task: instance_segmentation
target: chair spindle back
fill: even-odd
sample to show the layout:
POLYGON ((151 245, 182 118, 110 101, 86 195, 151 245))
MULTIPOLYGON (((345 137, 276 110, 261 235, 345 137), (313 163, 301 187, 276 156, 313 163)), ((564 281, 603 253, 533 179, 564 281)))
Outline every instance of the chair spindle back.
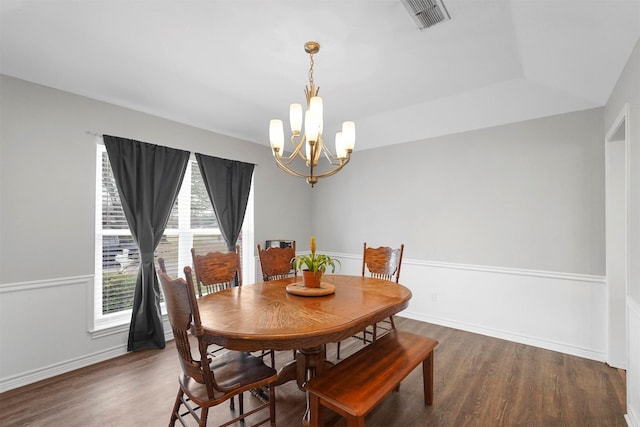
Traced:
MULTIPOLYGON (((292 261, 295 256, 295 240, 290 247, 281 248, 279 247, 273 247, 265 249, 261 249, 260 243, 257 246, 259 257, 263 277, 263 281, 276 280, 289 277, 292 272, 292 261)), ((293 268, 293 276, 297 278, 297 271, 293 268)))
POLYGON ((382 247, 374 248, 368 247, 365 241, 363 256, 362 274, 363 278, 367 269, 371 277, 392 281, 399 282, 400 270, 403 256, 404 244, 401 244, 399 248, 395 249, 388 247, 382 247))
POLYGON ((199 296, 231 287, 237 276, 238 282, 238 286, 242 286, 242 277, 240 259, 240 247, 236 246, 235 252, 209 252, 204 255, 198 255, 193 248, 191 250, 196 279, 197 287, 199 296))

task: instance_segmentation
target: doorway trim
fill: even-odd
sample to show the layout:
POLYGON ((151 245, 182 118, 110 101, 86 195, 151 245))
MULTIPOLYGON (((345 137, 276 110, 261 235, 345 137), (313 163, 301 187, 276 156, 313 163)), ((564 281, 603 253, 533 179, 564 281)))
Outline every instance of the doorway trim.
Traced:
MULTIPOLYGON (((613 310, 610 302, 613 297, 610 279, 609 265, 611 260, 609 250, 608 235, 609 231, 605 228, 607 234, 605 256, 607 268, 606 274, 607 286, 607 363, 615 368, 627 369, 629 358, 629 319, 628 304, 629 298, 630 260, 629 238, 630 222, 630 130, 629 126, 630 108, 629 103, 625 103, 621 111, 607 132, 605 139, 605 171, 606 213, 611 209, 610 180, 610 160, 612 145, 622 143, 624 156, 623 162, 624 172, 622 185, 623 209, 624 227, 622 240, 624 269, 623 274, 624 288, 624 299, 623 304, 616 304, 613 310), (611 324, 614 320, 613 313, 623 309, 625 314, 624 326, 625 330, 624 339, 624 360, 620 360, 611 354, 611 324)), ((608 218, 605 223, 609 225, 608 218)))

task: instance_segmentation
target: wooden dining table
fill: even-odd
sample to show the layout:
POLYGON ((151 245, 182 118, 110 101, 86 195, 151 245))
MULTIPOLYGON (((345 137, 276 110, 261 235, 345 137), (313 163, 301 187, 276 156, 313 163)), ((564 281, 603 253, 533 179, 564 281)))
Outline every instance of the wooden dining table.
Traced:
POLYGON ((287 292, 287 285, 301 281, 300 277, 263 282, 231 288, 210 294, 198 299, 198 303, 203 330, 209 341, 229 349, 238 351, 277 350, 296 350, 296 358, 282 367, 278 373, 277 385, 296 379, 299 388, 304 391, 304 383, 313 377, 320 374, 331 364, 325 360, 325 345, 332 342, 338 342, 358 333, 367 327, 405 309, 412 295, 409 289, 394 282, 369 277, 342 275, 325 275, 321 282, 335 287, 334 293, 322 296, 301 296, 287 292))

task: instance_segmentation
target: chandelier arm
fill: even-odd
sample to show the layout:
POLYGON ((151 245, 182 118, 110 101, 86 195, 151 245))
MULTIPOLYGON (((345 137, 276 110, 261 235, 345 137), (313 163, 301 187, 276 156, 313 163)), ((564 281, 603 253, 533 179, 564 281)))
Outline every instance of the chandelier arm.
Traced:
POLYGON ((330 163, 336 167, 331 170, 318 175, 313 175, 313 168, 310 166, 309 174, 302 173, 288 166, 288 163, 280 161, 282 159, 276 156, 276 162, 279 168, 293 175, 302 178, 309 179, 315 177, 317 181, 317 179, 331 176, 335 174, 343 168, 349 162, 350 158, 350 154, 349 150, 345 159, 338 164, 330 163))
POLYGON ((349 159, 350 157, 350 153, 347 153, 347 157, 342 159, 332 155, 329 151, 329 153, 326 152, 324 153, 325 157, 329 163, 330 164, 335 166, 336 165, 340 165, 345 159, 349 159))
POLYGON ((304 145, 305 139, 304 134, 301 140, 296 147, 295 139, 295 135, 292 135, 291 140, 293 146, 297 148, 288 156, 276 155, 274 151, 274 156, 277 160, 283 164, 291 164, 295 160, 298 155, 306 161, 306 159, 301 149, 304 145))
POLYGON ((340 162, 340 160, 337 156, 333 154, 326 144, 323 144, 323 147, 322 147, 325 158, 329 161, 329 163, 333 165, 337 165, 339 163, 335 163, 336 161, 340 162))
MULTIPOLYGON (((308 161, 302 148, 305 145, 306 141, 306 134, 301 134, 300 137, 301 138, 296 148, 295 152, 300 154, 299 155, 305 162, 308 161)), ((295 135, 291 135, 291 141, 294 146, 295 146, 295 135)))
POLYGON ((288 164, 281 162, 276 156, 276 162, 279 168, 286 172, 298 177, 308 179, 309 175, 304 174, 295 170, 287 165, 288 164))
POLYGON ((292 175, 305 179, 309 182, 317 182, 318 179, 323 178, 329 177, 335 174, 341 170, 345 166, 349 163, 350 159, 350 153, 348 153, 347 157, 344 161, 339 164, 335 165, 336 167, 331 170, 318 175, 313 175, 311 166, 310 169, 310 173, 306 174, 299 172, 280 161, 281 160, 276 156, 276 162, 279 168, 284 171, 292 175))
POLYGON ((351 158, 347 158, 341 165, 337 165, 336 168, 333 169, 322 174, 316 175, 315 178, 317 179, 322 178, 329 177, 335 174, 341 170, 344 166, 346 166, 350 159, 351 158))
MULTIPOLYGON (((342 163, 344 159, 342 159, 333 154, 333 152, 328 148, 326 144, 323 144, 323 147, 322 147, 324 155, 328 162, 332 165, 337 165, 335 166, 342 164, 342 163)), ((348 149, 346 151, 346 156, 347 162, 350 157, 352 150, 348 149)))

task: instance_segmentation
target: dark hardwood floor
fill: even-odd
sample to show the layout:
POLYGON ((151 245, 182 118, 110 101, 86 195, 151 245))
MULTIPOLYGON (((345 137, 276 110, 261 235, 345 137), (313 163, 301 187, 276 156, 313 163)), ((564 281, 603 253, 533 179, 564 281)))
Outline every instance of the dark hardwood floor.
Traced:
MULTIPOLYGON (((545 427, 626 426, 624 415, 626 406, 624 375, 603 363, 453 329, 397 317, 397 327, 435 338, 441 343, 435 350, 434 406, 423 406, 420 368, 414 370, 402 384, 399 391, 386 398, 366 419, 368 427, 469 426, 536 426, 545 427)), ((174 345, 171 341, 165 349, 130 354, 53 378, 0 394, 0 426, 167 426, 177 388, 178 362, 174 345)), ((304 394, 292 382, 277 388, 277 425, 286 427, 302 425, 301 418, 305 408, 304 394)), ((209 425, 214 426, 229 414, 229 406, 225 403, 210 416, 209 425)), ((342 343, 343 358, 362 347, 361 341, 351 339, 342 343)), ((331 414, 327 418, 327 426, 346 426, 341 418, 331 414)), ((277 362, 279 367, 291 358, 291 352, 278 352, 277 362)), ((335 360, 335 343, 327 348, 328 359, 335 360)), ((249 405, 253 396, 244 396, 249 405)))

